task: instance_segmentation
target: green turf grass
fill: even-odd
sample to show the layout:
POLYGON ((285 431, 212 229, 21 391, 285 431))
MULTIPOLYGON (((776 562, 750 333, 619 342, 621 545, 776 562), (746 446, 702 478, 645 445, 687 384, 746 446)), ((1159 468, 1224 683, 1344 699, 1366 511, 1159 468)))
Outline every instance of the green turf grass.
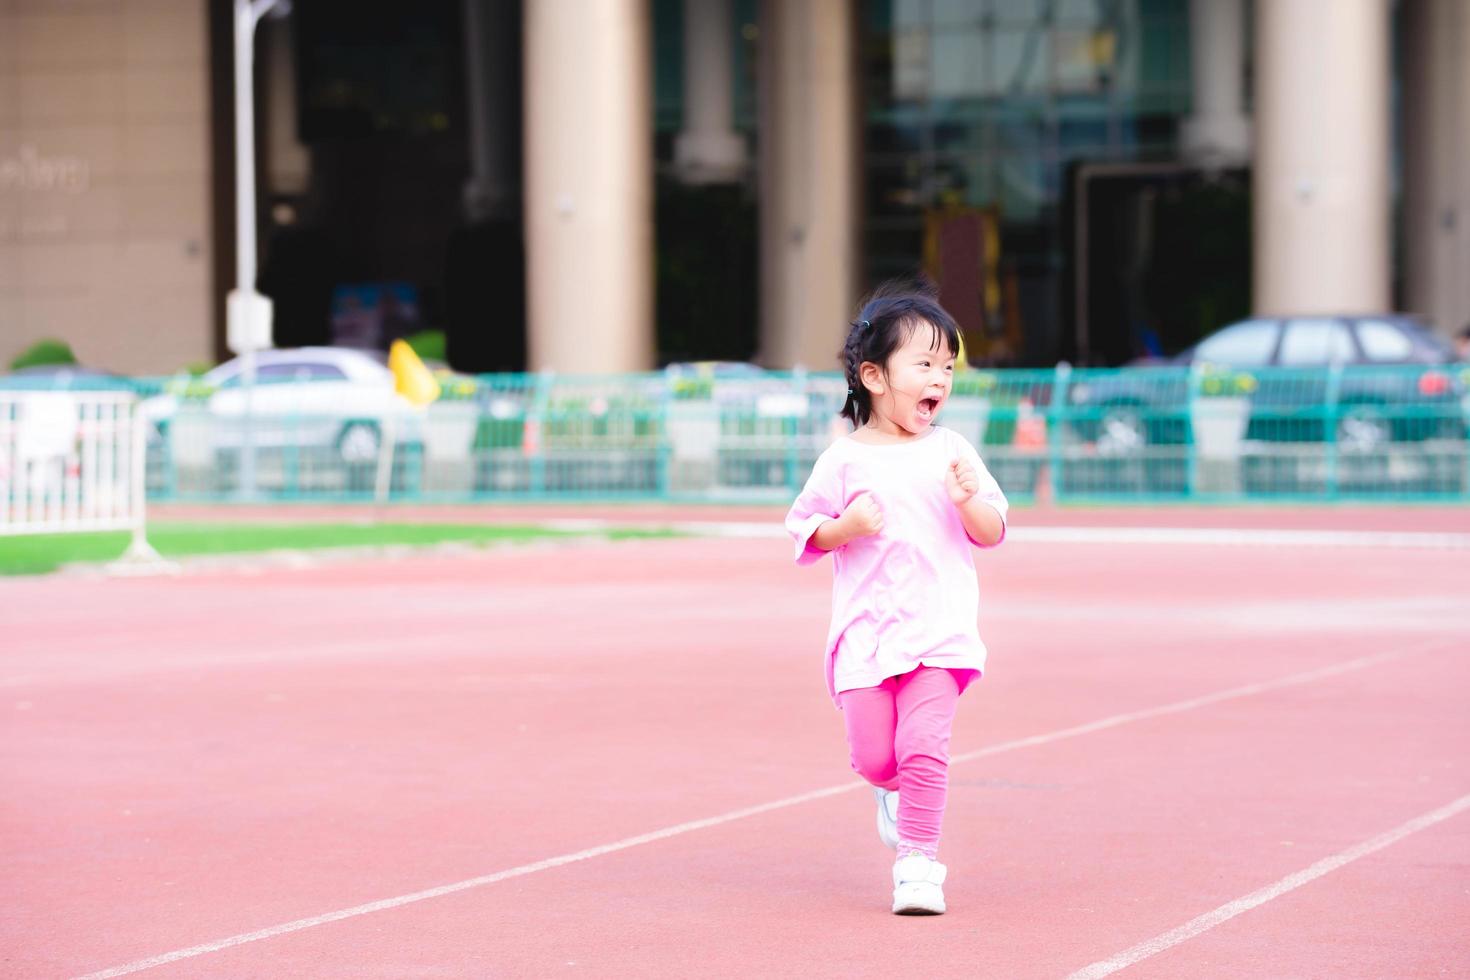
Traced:
MULTIPOLYGON (((673 532, 638 530, 612 531, 605 533, 564 531, 521 525, 382 524, 207 524, 153 523, 148 526, 148 542, 165 558, 218 554, 353 547, 428 546, 451 542, 472 544, 521 543, 541 540, 586 537, 624 538, 673 536, 673 532)), ((53 571, 68 563, 113 561, 123 553, 131 536, 124 532, 0 536, 0 575, 37 574, 53 571)))

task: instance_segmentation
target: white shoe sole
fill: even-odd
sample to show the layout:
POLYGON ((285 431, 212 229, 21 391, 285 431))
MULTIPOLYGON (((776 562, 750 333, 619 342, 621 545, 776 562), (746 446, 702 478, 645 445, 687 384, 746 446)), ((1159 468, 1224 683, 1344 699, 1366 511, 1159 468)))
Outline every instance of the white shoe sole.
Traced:
POLYGON ((946 908, 942 901, 935 905, 909 901, 904 903, 895 903, 892 912, 897 915, 912 915, 917 916, 945 914, 946 908))
POLYGON ((936 886, 917 888, 910 885, 895 892, 892 910, 895 915, 940 915, 947 911, 942 891, 936 886))

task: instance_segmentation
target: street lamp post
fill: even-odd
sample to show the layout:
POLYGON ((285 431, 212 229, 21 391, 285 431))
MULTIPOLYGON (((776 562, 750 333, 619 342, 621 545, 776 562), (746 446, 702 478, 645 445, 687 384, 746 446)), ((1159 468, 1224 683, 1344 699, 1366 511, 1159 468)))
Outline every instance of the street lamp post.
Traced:
POLYGON ((237 282, 227 299, 227 344, 242 360, 243 430, 240 471, 240 495, 247 497, 255 496, 255 453, 252 408, 256 351, 272 346, 271 301, 256 291, 257 257, 253 82, 254 32, 260 19, 275 10, 282 16, 290 10, 289 0, 234 0, 234 56, 235 78, 237 282))

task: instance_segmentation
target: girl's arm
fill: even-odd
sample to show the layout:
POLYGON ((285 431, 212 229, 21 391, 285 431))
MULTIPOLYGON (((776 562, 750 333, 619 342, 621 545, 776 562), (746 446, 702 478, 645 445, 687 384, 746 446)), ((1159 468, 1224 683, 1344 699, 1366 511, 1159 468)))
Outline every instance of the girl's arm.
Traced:
POLYGON ((840 465, 829 450, 819 457, 805 486, 787 514, 785 525, 795 544, 795 559, 798 565, 812 564, 822 557, 859 537, 878 533, 883 528, 883 516, 876 502, 867 494, 860 494, 844 506, 844 483, 840 465))
POLYGON ((946 486, 951 499, 958 511, 964 528, 972 540, 984 547, 992 547, 1002 540, 1005 530, 1004 520, 999 510, 979 494, 980 478, 973 465, 965 458, 955 458, 946 472, 946 486))
POLYGON ((963 504, 957 505, 961 519, 966 531, 972 539, 986 547, 992 547, 1000 542, 1005 530, 1003 521, 997 510, 978 495, 972 497, 963 504))
POLYGON ((880 533, 883 527, 883 516, 881 510, 870 494, 862 492, 836 519, 831 519, 820 525, 810 538, 811 544, 822 551, 833 551, 858 537, 880 533))

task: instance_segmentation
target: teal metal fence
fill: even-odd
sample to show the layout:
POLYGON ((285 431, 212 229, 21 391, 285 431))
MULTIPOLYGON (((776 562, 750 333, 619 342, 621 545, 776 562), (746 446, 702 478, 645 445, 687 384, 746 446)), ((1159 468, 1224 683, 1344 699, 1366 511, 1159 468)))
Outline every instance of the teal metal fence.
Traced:
MULTIPOLYGON (((733 376, 652 374, 599 377, 544 375, 448 376, 438 402, 416 409, 384 389, 360 390, 301 378, 261 379, 248 396, 238 388, 213 389, 191 379, 131 380, 149 421, 148 489, 157 500, 277 499, 498 500, 572 498, 781 502, 796 494, 823 448, 848 430, 837 415, 847 387, 841 375, 750 373, 733 376)), ((1203 367, 1051 370, 971 370, 959 374, 939 420, 971 440, 1009 496, 1021 501, 1043 492, 1061 501, 1470 500, 1470 366, 1224 370, 1203 367)))

